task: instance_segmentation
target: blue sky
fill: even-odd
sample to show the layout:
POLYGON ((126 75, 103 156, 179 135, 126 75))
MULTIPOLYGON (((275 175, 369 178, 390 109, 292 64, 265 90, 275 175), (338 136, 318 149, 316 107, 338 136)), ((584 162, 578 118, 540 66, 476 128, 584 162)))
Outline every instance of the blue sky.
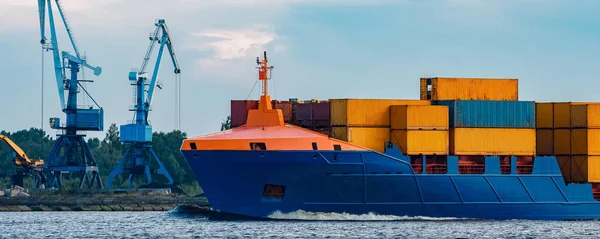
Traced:
MULTIPOLYGON (((148 44, 147 36, 154 29, 154 19, 164 18, 169 26, 182 71, 182 129, 191 136, 211 133, 220 129, 220 123, 229 113, 230 99, 245 99, 256 81, 255 58, 265 49, 274 68, 274 83, 270 88, 272 97, 283 100, 293 97, 301 99, 358 98, 418 98, 419 78, 437 76, 466 77, 513 77, 519 79, 520 100, 551 101, 600 101, 597 90, 600 58, 600 19, 595 11, 600 8, 600 2, 591 0, 566 1, 558 0, 513 0, 497 1, 475 0, 299 0, 280 1, 272 0, 174 1, 108 0, 102 1, 62 0, 81 51, 86 51, 89 63, 103 67, 103 71, 87 89, 105 110, 105 129, 112 123, 123 124, 133 116, 127 109, 132 103, 132 90, 127 78, 128 71, 140 65, 148 44)), ((59 104, 50 53, 45 54, 44 118, 41 120, 41 56, 37 2, 0 0, 0 70, 3 82, 0 107, 0 128, 11 131, 43 125, 50 135, 56 134, 48 128, 47 119, 52 116, 64 117, 59 104)), ((169 131, 175 128, 175 78, 170 61, 163 58, 159 79, 164 83, 164 89, 156 91, 151 119, 155 131, 169 131)), ((60 26, 59 43, 61 50, 72 51, 60 26)), ((105 132, 89 132, 90 136, 103 137, 105 132)), ((260 92, 257 87, 250 96, 255 99, 260 92)))

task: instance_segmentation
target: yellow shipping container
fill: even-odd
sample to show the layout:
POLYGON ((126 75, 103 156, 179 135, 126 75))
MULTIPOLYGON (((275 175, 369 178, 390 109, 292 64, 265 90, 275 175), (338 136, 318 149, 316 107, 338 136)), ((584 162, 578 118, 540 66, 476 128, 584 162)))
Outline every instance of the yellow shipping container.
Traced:
POLYGON ((549 129, 553 128, 553 103, 536 103, 536 128, 541 129, 549 129))
POLYGON ((449 126, 449 114, 447 106, 429 105, 425 106, 405 105, 403 106, 395 105, 390 107, 391 114, 390 119, 391 129, 424 129, 447 130, 449 126))
POLYGON ((450 131, 450 154, 459 155, 504 155, 527 156, 534 156, 536 153, 536 129, 496 128, 452 128, 450 131))
POLYGON ((553 128, 570 128, 571 126, 571 120, 570 122, 571 116, 571 103, 569 102, 565 102, 561 103, 553 103, 553 128))
POLYGON ((391 130, 391 140, 404 154, 411 155, 448 155, 448 131, 428 130, 391 130))
POLYGON ((554 154, 557 155, 571 155, 571 131, 568 129, 555 129, 553 134, 554 146, 554 154))
POLYGON ((574 128, 600 128, 600 104, 597 103, 593 104, 575 104, 571 105, 571 114, 570 118, 571 122, 571 126, 574 128))
POLYGON ((539 129, 537 130, 536 131, 536 151, 537 155, 554 155, 554 133, 552 129, 539 129))
POLYGON ((600 129, 573 129, 571 132, 571 148, 572 146, 571 155, 600 155, 600 129))
POLYGON ((565 181, 569 183, 581 183, 596 182, 600 182, 600 156, 557 156, 557 160, 565 181))
POLYGON ((352 126, 361 127, 365 126, 372 127, 390 127, 390 106, 395 105, 431 105, 431 101, 419 100, 400 100, 378 99, 330 99, 330 116, 332 126, 352 126))
POLYGON ((518 80, 516 79, 479 78, 455 78, 438 77, 434 78, 421 78, 421 95, 421 99, 424 100, 518 100, 518 80))
POLYGON ((379 128, 357 127, 332 127, 332 137, 341 140, 346 141, 353 144, 364 147, 383 153, 385 146, 385 142, 389 142, 390 132, 389 128, 379 128))

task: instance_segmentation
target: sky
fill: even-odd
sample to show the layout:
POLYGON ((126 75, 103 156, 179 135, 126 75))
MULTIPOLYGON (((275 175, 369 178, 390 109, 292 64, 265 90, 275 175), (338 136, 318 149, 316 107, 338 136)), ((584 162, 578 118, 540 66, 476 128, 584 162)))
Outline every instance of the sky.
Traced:
MULTIPOLYGON (((376 98, 419 99, 419 77, 468 77, 519 78, 519 100, 536 101, 599 101, 600 49, 600 2, 593 0, 342 0, 161 0, 61 0, 80 51, 85 53, 90 64, 102 67, 102 74, 94 77, 88 69, 84 78, 93 80, 86 88, 105 111, 105 131, 111 123, 121 125, 132 119, 133 89, 127 78, 129 71, 140 66, 149 43, 148 36, 154 29, 155 20, 161 18, 167 22, 181 69, 181 129, 191 137, 216 132, 229 112, 231 99, 257 99, 260 93, 258 86, 252 90, 257 78, 256 57, 267 51, 270 63, 274 68, 269 90, 272 98, 280 100, 290 99, 376 98)), ((49 128, 48 117, 59 117, 64 121, 66 116, 61 111, 54 75, 51 52, 41 52, 38 7, 35 1, 0 0, 0 76, 3 81, 0 106, 0 129, 11 131, 41 126, 53 137, 57 132, 49 128)), ((155 131, 170 131, 176 128, 176 78, 168 55, 163 55, 158 78, 165 87, 155 92, 150 119, 155 131)), ((60 51, 73 52, 61 22, 56 19, 60 51)), ((88 136, 104 138, 105 132, 86 132, 88 136)), ((153 70, 155 61, 153 56, 148 69, 153 70)))

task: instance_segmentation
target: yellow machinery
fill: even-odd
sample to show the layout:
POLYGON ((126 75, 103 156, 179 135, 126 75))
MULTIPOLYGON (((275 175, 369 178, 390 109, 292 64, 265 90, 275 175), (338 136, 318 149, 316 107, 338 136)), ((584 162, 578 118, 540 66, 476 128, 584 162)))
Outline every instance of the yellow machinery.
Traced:
POLYGON ((31 160, 21 148, 10 139, 4 135, 0 134, 0 139, 6 142, 12 149, 15 153, 13 158, 13 162, 20 170, 12 177, 13 185, 18 185, 23 187, 23 178, 28 175, 33 176, 37 188, 38 188, 45 183, 45 178, 42 172, 42 169, 44 165, 44 160, 40 159, 35 160, 31 160))

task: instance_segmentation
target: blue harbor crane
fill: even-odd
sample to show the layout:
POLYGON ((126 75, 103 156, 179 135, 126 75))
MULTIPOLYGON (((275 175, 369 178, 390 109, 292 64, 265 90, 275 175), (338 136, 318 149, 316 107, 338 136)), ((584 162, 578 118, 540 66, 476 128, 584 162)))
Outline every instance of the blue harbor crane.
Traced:
POLYGON ((81 54, 75 42, 72 30, 69 25, 60 0, 38 0, 41 40, 42 48, 53 53, 54 69, 62 111, 66 114, 66 124, 61 124, 60 118, 50 118, 50 128, 62 131, 57 136, 57 140, 50 154, 46 159, 43 170, 48 174, 47 181, 47 188, 62 187, 62 176, 66 173, 80 173, 80 180, 79 188, 83 188, 84 182, 90 189, 96 184, 97 188, 104 188, 99 175, 97 164, 84 139, 85 135, 77 133, 80 131, 103 131, 103 110, 89 94, 81 83, 94 81, 78 78, 78 73, 86 68, 92 70, 95 76, 100 76, 101 68, 88 64, 86 57, 81 54), (65 51, 60 52, 58 46, 52 6, 52 1, 55 3, 74 51, 74 55, 65 51), (86 93, 83 97, 88 96, 97 108, 90 106, 83 106, 78 104, 78 95, 82 92, 86 93), (50 30, 50 44, 45 36, 46 24, 46 10, 48 17, 48 23, 50 30), (65 91, 68 91, 65 105, 65 91), (70 75, 66 74, 68 69, 70 75))
POLYGON ((131 145, 129 147, 107 179, 107 188, 112 188, 112 180, 119 174, 129 175, 129 187, 131 190, 133 177, 139 175, 145 175, 149 185, 152 181, 152 173, 163 175, 168 181, 169 186, 173 184, 173 179, 155 152, 152 147, 152 126, 149 124, 148 119, 155 87, 162 89, 162 85, 156 82, 163 51, 166 46, 170 54, 172 62, 174 66, 174 73, 179 75, 180 69, 171 40, 168 29, 164 19, 159 19, 155 24, 156 28, 149 38, 150 44, 147 51, 140 69, 129 73, 129 81, 135 88, 135 105, 129 111, 135 111, 133 123, 122 125, 120 127, 120 141, 131 145), (156 61, 150 81, 147 80, 148 75, 146 69, 151 55, 156 43, 160 44, 156 61), (159 167, 152 171, 150 165, 153 157, 159 167))

